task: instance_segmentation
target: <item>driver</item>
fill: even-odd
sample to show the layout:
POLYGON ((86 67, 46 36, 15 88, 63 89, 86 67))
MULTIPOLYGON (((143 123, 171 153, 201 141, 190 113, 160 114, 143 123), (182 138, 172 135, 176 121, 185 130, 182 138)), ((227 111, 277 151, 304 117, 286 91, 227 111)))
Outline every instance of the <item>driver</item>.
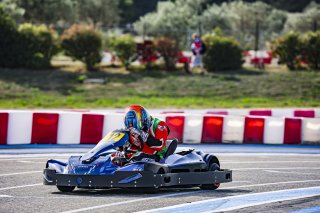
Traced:
POLYGON ((168 126, 165 122, 160 120, 161 119, 151 117, 144 107, 137 105, 132 105, 126 108, 124 122, 126 128, 130 133, 129 137, 130 147, 126 150, 127 154, 131 161, 139 161, 145 158, 150 158, 156 161, 160 161, 164 156, 167 150, 166 143, 168 136, 170 131, 168 126))

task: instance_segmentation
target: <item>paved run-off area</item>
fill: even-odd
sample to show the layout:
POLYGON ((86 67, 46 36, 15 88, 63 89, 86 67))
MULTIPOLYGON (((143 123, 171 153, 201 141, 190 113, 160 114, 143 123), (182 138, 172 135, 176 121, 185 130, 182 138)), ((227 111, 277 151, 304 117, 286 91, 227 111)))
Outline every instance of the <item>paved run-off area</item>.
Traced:
POLYGON ((233 169, 233 183, 221 184, 219 189, 214 191, 202 190, 198 188, 168 189, 162 189, 158 194, 146 194, 132 190, 115 189, 97 190, 76 189, 73 193, 60 193, 55 186, 42 186, 42 173, 47 159, 51 158, 60 159, 66 159, 70 155, 74 155, 74 152, 83 153, 89 150, 89 146, 69 148, 53 146, 37 149, 33 146, 16 149, 0 148, 0 212, 130 212, 150 210, 152 212, 214 212, 226 211, 243 212, 320 212, 320 146, 280 146, 250 145, 246 146, 240 145, 197 145, 193 147, 199 149, 216 154, 221 162, 221 168, 233 169))

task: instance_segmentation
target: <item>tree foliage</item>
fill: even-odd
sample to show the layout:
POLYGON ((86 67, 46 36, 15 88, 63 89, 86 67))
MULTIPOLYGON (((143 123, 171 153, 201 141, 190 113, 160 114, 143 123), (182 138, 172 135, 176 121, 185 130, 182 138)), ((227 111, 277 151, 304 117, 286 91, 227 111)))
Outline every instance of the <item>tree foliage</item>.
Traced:
POLYGON ((189 28, 197 28, 200 22, 198 14, 201 14, 201 4, 198 3, 204 0, 197 1, 191 0, 177 0, 173 2, 172 1, 160 2, 158 4, 156 12, 153 12, 141 17, 139 21, 134 24, 136 30, 141 34, 145 34, 153 36, 164 36, 175 39, 180 44, 186 43, 186 36, 189 28))
POLYGON ((220 5, 215 4, 202 6, 207 2, 203 0, 199 1, 186 0, 177 0, 173 2, 169 1, 158 3, 157 11, 148 14, 135 23, 136 30, 141 34, 147 34, 153 36, 157 36, 161 35, 173 38, 180 42, 186 44, 188 40, 188 36, 194 31, 201 33, 206 33, 217 27, 221 28, 225 34, 234 36, 240 41, 241 45, 250 48, 254 48, 256 35, 257 25, 260 30, 260 35, 263 31, 263 38, 268 39, 281 33, 288 15, 284 12, 276 9, 265 3, 261 2, 247 3, 242 1, 238 1, 227 3, 223 3, 220 5))
POLYGON ((118 23, 120 19, 118 6, 119 2, 116 0, 89 0, 91 1, 83 0, 27 0, 2 0, 1 5, 5 5, 5 7, 16 20, 19 18, 18 13, 21 17, 21 21, 26 22, 38 23, 51 24, 57 25, 61 27, 69 26, 75 23, 79 22, 83 22, 95 24, 103 24, 106 26, 113 26, 118 23))
POLYGON ((314 2, 311 2, 306 8, 303 13, 298 13, 290 14, 287 22, 285 26, 285 31, 289 32, 290 31, 297 31, 302 32, 315 31, 320 30, 320 4, 318 4, 314 2))

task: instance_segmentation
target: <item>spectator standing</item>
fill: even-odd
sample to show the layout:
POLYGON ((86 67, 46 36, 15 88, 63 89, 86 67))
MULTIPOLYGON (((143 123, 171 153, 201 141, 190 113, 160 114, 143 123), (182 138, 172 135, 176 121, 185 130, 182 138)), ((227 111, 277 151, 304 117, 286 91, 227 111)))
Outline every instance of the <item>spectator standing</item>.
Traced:
POLYGON ((192 42, 191 47, 193 54, 191 66, 191 70, 196 67, 200 67, 202 72, 204 72, 203 67, 202 57, 205 51, 205 46, 203 42, 199 36, 195 33, 193 33, 192 38, 192 42))

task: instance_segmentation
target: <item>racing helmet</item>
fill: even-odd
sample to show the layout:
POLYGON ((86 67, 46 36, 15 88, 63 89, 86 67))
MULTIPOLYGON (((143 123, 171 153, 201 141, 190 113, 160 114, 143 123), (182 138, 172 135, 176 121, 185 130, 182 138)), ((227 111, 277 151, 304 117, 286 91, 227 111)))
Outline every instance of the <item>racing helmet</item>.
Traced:
POLYGON ((132 127, 137 129, 140 130, 148 131, 149 128, 151 124, 151 118, 149 114, 145 108, 139 105, 132 105, 128 107, 127 107, 125 112, 124 123, 126 128, 130 128, 132 127))

